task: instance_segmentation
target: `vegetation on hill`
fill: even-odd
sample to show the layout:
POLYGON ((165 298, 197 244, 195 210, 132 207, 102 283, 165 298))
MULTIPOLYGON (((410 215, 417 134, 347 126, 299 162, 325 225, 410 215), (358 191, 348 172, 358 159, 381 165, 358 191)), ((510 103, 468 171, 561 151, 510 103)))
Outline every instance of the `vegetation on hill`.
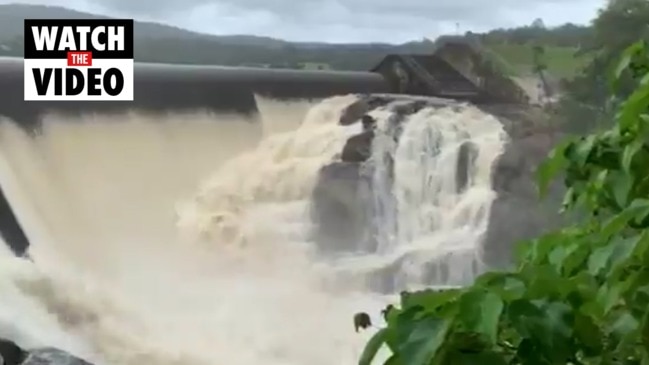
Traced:
MULTIPOLYGON (((640 365, 649 364, 649 184, 649 45, 640 29, 646 28, 649 5, 645 0, 616 0, 601 12, 594 24, 595 38, 588 46, 593 55, 580 76, 570 83, 580 91, 602 80, 588 78, 609 69, 605 61, 621 59, 612 66, 606 96, 595 93, 580 95, 588 104, 604 100, 608 108, 600 110, 592 104, 588 107, 599 111, 598 118, 608 117, 611 122, 584 137, 574 137, 557 146, 539 170, 539 186, 542 194, 553 178, 562 175, 567 189, 563 208, 565 212, 577 212, 580 219, 571 225, 518 245, 517 261, 510 270, 487 272, 466 288, 403 292, 398 306, 388 306, 384 312, 387 326, 379 330, 367 344, 359 365, 369 365, 381 346, 387 345, 392 354, 385 365, 443 365, 447 364, 522 365, 640 365), (618 34, 610 35, 611 29, 618 29, 618 34)), ((357 315, 354 320, 362 326, 368 325, 367 316, 357 315)), ((585 119, 577 118, 572 123, 582 123, 585 119)))
POLYGON ((509 65, 513 75, 530 75, 534 69, 534 48, 541 45, 544 50, 548 73, 560 78, 572 78, 588 61, 588 57, 579 54, 582 48, 591 42, 592 34, 592 27, 569 24, 551 28, 547 28, 541 19, 536 19, 531 25, 510 29, 497 29, 477 36, 484 45, 496 54, 509 65))
MULTIPOLYGON (((561 103, 557 117, 559 123, 567 127, 572 131, 580 133, 598 126, 608 126, 613 118, 615 111, 609 97, 607 80, 613 71, 614 61, 623 50, 638 39, 649 40, 649 3, 645 0, 618 0, 610 2, 609 6, 603 9, 593 23, 592 28, 592 37, 583 45, 581 53, 589 60, 574 78, 564 83, 563 88, 566 94, 561 103)), ((619 94, 618 98, 623 98, 629 95, 633 89, 633 82, 627 77, 620 81, 619 94)))
MULTIPOLYGON (((224 36, 206 35, 166 25, 138 21, 135 26, 136 46, 136 59, 145 62, 238 65, 252 64, 270 67, 284 67, 295 68, 304 63, 324 63, 334 69, 347 70, 368 70, 377 64, 387 53, 430 53, 434 48, 434 43, 429 40, 414 41, 398 45, 376 43, 358 44, 295 43, 272 38, 242 35, 224 36)), ((578 65, 573 53, 582 43, 590 28, 571 25, 548 29, 536 22, 528 27, 495 30, 479 36, 481 41, 499 57, 509 70, 516 74, 529 74, 533 46, 536 42, 548 46, 548 71, 561 77, 573 75, 578 65)), ((0 55, 22 56, 23 18, 106 18, 101 16, 50 6, 13 4, 0 6, 0 55)))

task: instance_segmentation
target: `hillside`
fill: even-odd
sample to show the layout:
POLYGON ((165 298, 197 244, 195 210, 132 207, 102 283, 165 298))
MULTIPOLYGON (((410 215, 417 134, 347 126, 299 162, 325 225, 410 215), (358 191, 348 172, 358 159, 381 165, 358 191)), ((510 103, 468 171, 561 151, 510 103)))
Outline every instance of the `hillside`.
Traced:
MULTIPOLYGON (((587 63, 587 58, 583 57, 578 57, 575 55, 578 49, 577 47, 546 46, 545 49, 548 72, 551 74, 561 78, 570 77, 574 75, 576 71, 587 63)), ((532 45, 506 44, 492 44, 487 47, 504 60, 511 68, 511 72, 518 75, 526 75, 532 73, 533 67, 532 45)))
MULTIPOLYGON (((136 61, 196 64, 249 65, 268 67, 297 68, 310 66, 347 70, 368 70, 389 53, 430 53, 434 48, 434 43, 429 40, 414 41, 399 45, 380 43, 354 44, 300 43, 290 42, 274 38, 245 35, 215 35, 203 34, 163 24, 137 21, 135 25, 136 61)), ((18 4, 0 5, 0 56, 22 56, 22 43, 23 21, 26 18, 107 18, 102 16, 80 12, 60 7, 18 4)), ((528 31, 524 27, 511 30, 496 30, 483 35, 485 47, 498 58, 504 69, 512 74, 529 74, 532 63, 532 48, 528 39, 538 39, 541 35, 528 31), (511 43, 508 39, 513 39, 518 43, 511 43)), ((581 63, 573 56, 576 46, 551 46, 547 47, 549 72, 560 77, 570 77, 581 63)), ((549 43, 555 41, 547 36, 554 31, 548 31, 542 34, 549 43)), ((559 42, 567 37, 558 37, 559 42)))

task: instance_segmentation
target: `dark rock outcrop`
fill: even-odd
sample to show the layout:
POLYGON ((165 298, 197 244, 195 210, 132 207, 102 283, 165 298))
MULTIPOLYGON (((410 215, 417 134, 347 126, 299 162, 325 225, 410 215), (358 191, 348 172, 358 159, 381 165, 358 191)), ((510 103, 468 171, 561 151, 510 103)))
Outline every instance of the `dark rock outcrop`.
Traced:
POLYGON ((18 365, 23 364, 29 353, 21 348, 15 343, 11 341, 4 339, 0 339, 0 357, 2 360, 3 365, 18 365))
POLYGON ((332 254, 343 252, 354 251, 366 241, 368 232, 366 228, 369 224, 370 214, 368 203, 370 197, 369 178, 360 167, 358 163, 348 162, 334 162, 321 168, 312 197, 312 219, 316 223, 316 239, 321 252, 332 254))
POLYGON ((465 190, 469 181, 470 177, 468 173, 475 164, 476 159, 478 155, 477 147, 471 142, 464 142, 460 148, 457 164, 456 174, 455 179, 457 183, 457 191, 461 192, 465 190))
POLYGON ((27 350, 22 348, 12 341, 5 339, 0 339, 0 357, 4 365, 93 365, 93 364, 57 348, 39 348, 27 350))
POLYGON ((543 128, 539 128, 535 131, 529 131, 525 135, 513 136, 511 141, 506 147, 505 151, 498 159, 495 164, 492 176, 492 186, 497 194, 496 200, 492 204, 489 223, 486 236, 483 242, 485 262, 492 266, 502 267, 508 264, 511 260, 512 249, 516 242, 532 238, 549 229, 555 228, 563 223, 563 218, 558 214, 564 190, 559 181, 553 183, 546 198, 541 200, 538 194, 536 179, 536 170, 554 146, 563 136, 543 128))

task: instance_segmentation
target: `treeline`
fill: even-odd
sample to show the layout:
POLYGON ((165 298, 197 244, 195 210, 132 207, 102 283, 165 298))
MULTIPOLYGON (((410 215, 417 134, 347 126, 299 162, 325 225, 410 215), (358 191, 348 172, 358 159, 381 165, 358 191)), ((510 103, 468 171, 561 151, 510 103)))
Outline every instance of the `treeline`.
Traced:
MULTIPOLYGON (((319 63, 326 64, 330 69, 364 71, 370 69, 379 63, 389 53, 430 53, 433 48, 433 42, 427 40, 400 45, 372 44, 346 45, 333 45, 315 44, 303 45, 286 42, 281 44, 273 43, 268 45, 258 44, 233 44, 229 42, 220 42, 218 38, 201 37, 182 39, 135 37, 135 61, 144 62, 189 64, 204 64, 236 66, 254 64, 272 68, 300 68, 303 63, 319 63)), ((5 40, 0 40, 0 56, 10 56, 23 57, 23 38, 20 36, 5 40)))
MULTIPOLYGON (((302 63, 323 63, 335 70, 369 70, 389 53, 431 53, 434 48, 434 42, 429 40, 415 41, 399 45, 379 44, 350 44, 338 45, 311 43, 307 44, 284 42, 261 42, 236 44, 230 41, 222 41, 217 37, 187 37, 183 39, 163 37, 136 36, 135 57, 137 61, 147 62, 232 65, 257 64, 280 68, 299 68, 302 63)), ((560 27, 552 28, 529 26, 510 29, 498 29, 482 34, 466 34, 467 37, 477 38, 483 43, 489 45, 522 45, 537 44, 561 47, 580 47, 591 37, 591 27, 568 24, 560 27)), ((15 36, 9 39, 0 40, 0 56, 22 56, 22 36, 15 36)))
POLYGON ((428 41, 414 42, 399 46, 384 45, 332 46, 302 46, 294 44, 276 45, 269 47, 257 45, 242 45, 224 44, 214 41, 203 39, 195 39, 170 42, 164 39, 152 39, 144 41, 136 41, 136 47, 135 56, 138 61, 149 62, 232 65, 256 64, 276 68, 299 68, 302 63, 320 63, 327 64, 330 68, 340 70, 368 70, 377 64, 387 53, 427 53, 432 51, 433 43, 428 41))
POLYGON ((547 28, 541 19, 537 19, 529 26, 520 27, 509 29, 496 29, 479 35, 480 39, 487 44, 513 44, 522 45, 537 44, 546 46, 565 47, 581 47, 592 43, 593 35, 593 26, 577 25, 569 23, 556 27, 547 28))
MULTIPOLYGON (((248 36, 214 36, 195 33, 160 24, 141 22, 136 22, 136 60, 144 62, 179 63, 187 64, 254 65, 277 68, 300 68, 302 64, 309 63, 325 64, 330 68, 340 70, 369 70, 389 53, 431 53, 434 48, 434 42, 430 40, 415 41, 399 45, 381 44, 351 44, 293 43, 271 38, 248 36)), ((528 26, 509 29, 496 29, 483 34, 467 34, 466 36, 476 37, 483 43, 489 45, 538 45, 575 48, 592 43, 593 27, 570 24, 551 28, 546 27, 541 19, 537 19, 534 23, 528 26)), ((0 56, 22 56, 22 17, 76 18, 83 17, 98 17, 95 15, 75 12, 64 8, 24 5, 0 5, 0 56)), ((515 57, 509 61, 504 54, 505 60, 515 63, 521 61, 515 57)))
MULTIPOLYGON (((277 68, 300 68, 302 64, 309 63, 325 64, 330 68, 340 70, 369 70, 389 53, 431 53, 434 48, 434 42, 426 39, 398 45, 376 43, 354 44, 295 43, 265 37, 245 36, 217 36, 200 34, 156 23, 136 22, 135 42, 136 46, 135 60, 144 62, 179 63, 188 64, 253 65, 277 68)), ((578 47, 591 35, 591 28, 569 24, 554 28, 546 28, 540 19, 529 26, 510 29, 497 29, 478 36, 483 43, 494 45, 504 45, 508 44, 527 45, 531 43, 563 47, 578 47)), ((100 18, 96 15, 76 12, 69 9, 55 7, 13 4, 15 5, 0 5, 0 56, 22 56, 23 49, 22 26, 22 18, 100 18)), ((512 59, 514 63, 520 60, 512 59)))

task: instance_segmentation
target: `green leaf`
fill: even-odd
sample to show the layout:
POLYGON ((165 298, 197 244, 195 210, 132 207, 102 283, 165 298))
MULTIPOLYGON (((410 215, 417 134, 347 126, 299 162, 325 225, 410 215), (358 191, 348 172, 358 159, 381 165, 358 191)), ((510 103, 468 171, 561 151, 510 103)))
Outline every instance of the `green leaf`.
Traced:
POLYGON ((548 158, 540 164, 536 172, 538 184, 539 193, 542 198, 546 195, 550 183, 556 176, 565 166, 567 161, 565 155, 566 150, 573 142, 569 140, 566 140, 555 147, 550 153, 548 158))
POLYGON ((462 292, 460 289, 427 289, 420 291, 414 292, 407 296, 407 299, 404 300, 402 304, 404 308, 409 307, 420 306, 425 312, 432 312, 454 301, 462 292))
POLYGON ((633 176, 627 175, 620 173, 613 173, 609 175, 611 176, 609 188, 611 188, 615 201, 619 207, 623 208, 627 206, 628 200, 632 191, 634 184, 634 180, 633 176))
POLYGON ((526 289, 524 283, 517 274, 502 272, 489 272, 491 273, 486 273, 477 278, 475 282, 475 287, 482 287, 496 294, 504 301, 511 301, 523 297, 526 289))
POLYGON ((615 321, 612 325, 610 329, 610 333, 619 340, 620 340, 627 336, 631 333, 637 330, 640 324, 635 318, 628 313, 622 313, 615 321))
POLYGON ((362 353, 358 365, 371 365, 373 361, 381 347, 385 344, 388 334, 388 329, 381 329, 370 338, 365 347, 362 353))
POLYGON ((622 75, 629 67, 632 61, 640 54, 644 53, 645 46, 643 42, 636 42, 627 48, 623 53, 614 70, 613 74, 609 77, 610 81, 609 87, 613 90, 617 89, 620 78, 621 79, 622 75))
POLYGON ((574 327, 576 336, 586 349, 591 356, 601 353, 602 349, 602 334, 600 328, 595 323, 591 317, 581 314, 576 315, 574 327))
POLYGON ((610 259, 608 264, 610 272, 616 270, 617 266, 625 263, 632 255, 637 245, 641 240, 642 236, 638 235, 639 236, 627 237, 629 238, 616 237, 611 244, 615 247, 610 259))
POLYGON ((603 225, 601 232, 605 237, 609 237, 621 231, 630 221, 634 219, 642 221, 649 216, 649 200, 645 199, 635 199, 625 210, 611 218, 603 225))
POLYGON ((621 167, 623 172, 632 176, 631 167, 633 160, 636 155, 642 148, 645 143, 641 140, 634 140, 631 144, 626 146, 622 155, 621 162, 621 167))
POLYGON ((570 254, 564 259, 562 265, 561 269, 564 276, 572 276, 576 272, 580 271, 586 268, 587 260, 591 252, 592 248, 588 244, 584 242, 578 241, 576 244, 577 248, 575 250, 571 250, 570 254))
POLYGON ((528 300, 524 299, 520 299, 512 302, 509 306, 507 311, 507 315, 512 325, 522 337, 532 337, 536 326, 535 322, 542 321, 543 316, 543 312, 535 305, 528 300))
POLYGON ((498 325, 504 306, 503 300, 496 294, 483 290, 478 289, 469 291, 460 298, 460 311, 457 320, 463 324, 465 330, 483 335, 489 341, 495 345, 497 341, 498 325))
POLYGON ((475 353, 466 353, 456 352, 446 357, 443 365, 490 365, 507 365, 508 363, 505 358, 503 354, 490 351, 475 353))
POLYGON ((438 353, 442 345, 451 326, 451 322, 447 320, 430 317, 425 317, 415 323, 412 330, 404 343, 399 348, 399 353, 401 356, 404 364, 413 365, 429 365, 438 353))
POLYGON ((583 167, 589 159, 592 153, 597 141, 597 135, 589 135, 576 145, 576 146, 572 151, 570 158, 579 168, 583 167))
POLYGON ((640 325, 640 340, 643 345, 645 352, 649 353, 649 311, 646 311, 644 317, 643 315, 642 321, 640 325))
POLYGON ((598 303, 602 309, 603 313, 606 314, 616 305, 618 304, 621 298, 624 287, 624 283, 616 282, 618 283, 610 284, 607 283, 602 286, 598 292, 597 299, 598 303))

